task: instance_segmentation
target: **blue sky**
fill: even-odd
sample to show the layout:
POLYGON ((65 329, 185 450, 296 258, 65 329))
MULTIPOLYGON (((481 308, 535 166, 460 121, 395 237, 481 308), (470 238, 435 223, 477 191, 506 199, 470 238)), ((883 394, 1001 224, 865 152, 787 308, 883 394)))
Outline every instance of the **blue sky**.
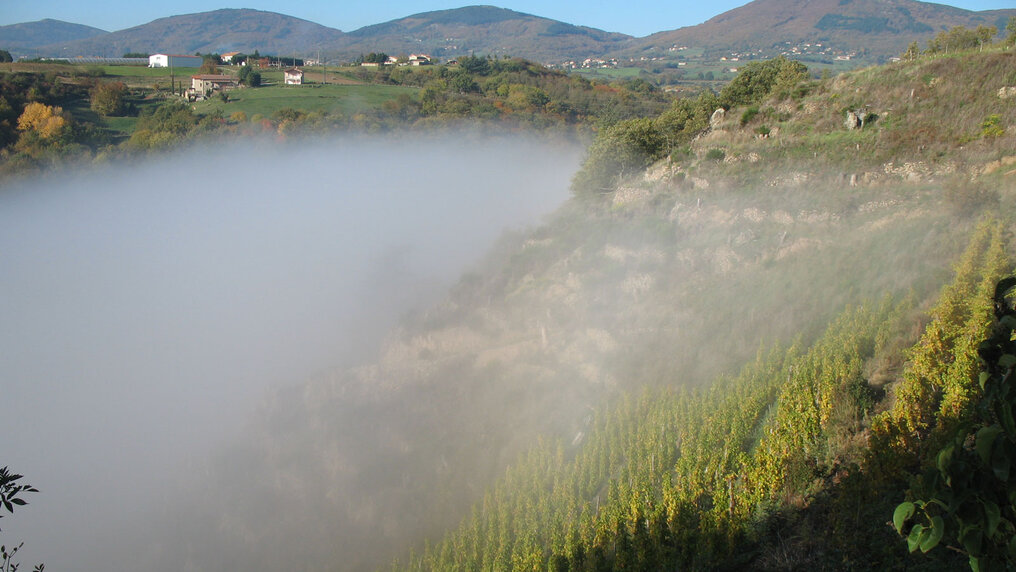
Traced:
MULTIPOLYGON (((380 2, 338 2, 334 0, 302 0, 294 3, 277 0, 242 0, 240 4, 218 3, 213 0, 175 0, 171 2, 152 2, 133 0, 0 0, 0 25, 32 21, 49 18, 93 26, 110 31, 114 31, 143 24, 161 17, 224 8, 250 8, 277 12, 309 20, 346 31, 399 18, 421 12, 459 7, 470 4, 469 0, 450 1, 432 0, 388 0, 380 2)), ((717 0, 713 2, 631 0, 627 2, 594 3, 576 0, 505 0, 494 5, 570 23, 638 36, 700 23, 716 15, 744 4, 746 0, 717 0)), ((942 3, 972 10, 1013 8, 1013 0, 950 0, 942 3)))

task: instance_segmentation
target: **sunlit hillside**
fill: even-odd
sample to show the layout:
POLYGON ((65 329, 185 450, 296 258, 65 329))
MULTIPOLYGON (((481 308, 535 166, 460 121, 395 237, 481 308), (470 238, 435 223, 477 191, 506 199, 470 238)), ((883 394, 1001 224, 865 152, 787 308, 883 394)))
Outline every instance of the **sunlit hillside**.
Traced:
MULTIPOLYGON (((232 524, 243 516, 218 508, 216 491, 240 474, 275 475, 230 505, 246 506, 249 498, 267 499, 313 520, 312 533, 289 520, 258 524, 259 535, 317 556, 320 570, 340 561, 352 567, 373 568, 392 558, 423 569, 584 569, 675 564, 684 567, 875 566, 906 561, 906 545, 886 523, 907 487, 907 472, 920 468, 919 458, 885 469, 872 431, 891 431, 924 329, 940 316, 942 288, 974 288, 960 302, 982 308, 994 282, 1007 272, 1008 218, 1013 197, 1012 100, 1000 98, 1014 54, 997 52, 917 60, 819 81, 807 80, 740 100, 695 133, 665 131, 687 109, 684 126, 694 122, 696 104, 679 103, 648 125, 635 120, 618 125, 656 130, 670 151, 643 171, 629 168, 607 188, 584 190, 543 225, 506 237, 482 264, 461 279, 442 304, 407 317, 374 363, 318 379, 272 398, 241 457, 225 456, 201 498, 208 510, 188 534, 188 546, 256 550, 232 524), (847 128, 848 112, 864 120, 847 128)), ((948 328, 974 327, 965 308, 948 328)), ((291 557, 284 551, 259 554, 281 566, 291 557)), ((932 427, 942 393, 924 406, 932 427)), ((987 335, 983 320, 970 335, 987 335)))
MULTIPOLYGON (((225 112, 258 102, 224 97, 198 105, 152 104, 112 154, 118 159, 156 156, 184 139, 217 143, 228 137, 271 134, 258 145, 323 145, 318 137, 336 127, 400 134, 410 124, 424 136, 399 140, 414 164, 375 151, 395 139, 347 139, 345 148, 317 147, 307 165, 285 154, 291 172, 342 165, 308 186, 344 215, 301 235, 299 221, 278 240, 251 233, 260 249, 300 238, 394 261, 376 274, 352 273, 363 291, 349 297, 396 324, 353 364, 273 386, 246 424, 209 456, 189 456, 143 527, 121 523, 125 548, 108 560, 152 570, 339 569, 487 570, 942 569, 1012 564, 1014 504, 996 500, 1011 480, 1011 409, 1005 426, 1006 388, 982 376, 976 349, 995 327, 995 284, 1011 272, 1016 163, 1016 51, 996 44, 985 49, 912 53, 903 61, 816 80, 801 63, 782 58, 748 64, 721 90, 678 99, 643 83, 597 84, 520 60, 463 58, 459 67, 372 75, 405 91, 354 110, 275 110, 257 121, 225 112), (401 192, 419 188, 475 207, 494 193, 500 202, 469 210, 461 227, 491 229, 511 205, 536 202, 552 172, 561 195, 575 156, 550 150, 560 132, 595 134, 571 182, 571 197, 546 218, 505 233, 438 296, 402 273, 401 253, 378 249, 384 240, 350 230, 368 218, 352 205, 383 194, 370 181, 388 181, 401 192), (456 130, 468 121, 541 136, 511 144, 456 130), (974 474, 977 457, 985 459, 992 495, 949 475, 974 474), (975 490, 934 504, 953 483, 975 490), (447 154, 412 153, 428 143, 447 154), (406 312, 408 298, 428 302, 406 312)), ((30 135, 8 124, 5 158, 35 169, 65 156, 101 158, 100 152, 45 143, 48 129, 64 134, 60 112, 33 107, 40 115, 30 135)), ((474 232, 457 233, 420 193, 366 209, 383 220, 437 220, 441 230, 405 229, 412 247, 451 235, 441 246, 459 262, 474 232)), ((255 178, 230 190, 237 202, 294 188, 269 178, 263 147, 234 161, 255 178)), ((310 260, 310 277, 344 272, 332 255, 311 256, 298 247, 297 255, 249 265, 267 273, 290 258, 310 260)), ((33 79, 41 94, 72 97, 74 90, 46 77, 33 79)), ((363 316, 349 328, 359 348, 378 335, 363 316)), ((257 211, 268 220, 290 213, 284 202, 257 211)), ((195 163, 213 173, 233 159, 195 163)), ((228 215, 205 226, 230 229, 228 215)))

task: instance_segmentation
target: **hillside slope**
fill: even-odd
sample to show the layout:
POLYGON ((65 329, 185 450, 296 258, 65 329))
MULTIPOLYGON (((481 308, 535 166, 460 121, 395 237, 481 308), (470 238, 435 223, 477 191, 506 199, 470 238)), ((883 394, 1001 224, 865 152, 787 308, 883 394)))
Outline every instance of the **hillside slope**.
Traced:
MULTIPOLYGON (((626 448, 608 446, 577 494, 478 504, 500 476, 502 491, 537 477, 551 480, 541 491, 558 491, 566 476, 555 472, 607 433, 674 452, 667 426, 638 429, 655 413, 631 412, 603 428, 609 403, 627 403, 649 386, 676 398, 683 423, 702 428, 710 437, 682 454, 694 474, 706 475, 680 496, 680 518, 711 523, 698 566, 718 565, 746 533, 740 519, 729 529, 728 504, 742 457, 722 441, 729 433, 710 412, 721 403, 754 405, 736 416, 749 451, 763 433, 753 421, 777 414, 771 403, 789 381, 813 387, 804 364, 848 364, 849 383, 829 382, 847 394, 852 410, 822 409, 837 430, 807 443, 835 443, 846 462, 859 462, 870 417, 901 375, 902 348, 914 341, 919 325, 984 211, 1011 212, 1016 192, 1013 100, 998 98, 1015 55, 1009 51, 931 58, 796 86, 750 107, 733 107, 709 129, 644 173, 636 173, 605 194, 578 196, 545 225, 505 239, 476 271, 464 277, 442 304, 405 320, 374 364, 334 373, 272 396, 244 442, 195 473, 212 475, 190 489, 197 508, 180 507, 181 542, 166 541, 170 563, 185 545, 192 560, 237 564, 232 553, 269 568, 299 560, 305 569, 373 568, 429 538, 433 544, 472 508, 474 517, 431 558, 453 555, 500 559, 543 568, 563 548, 567 533, 623 534, 614 525, 641 521, 646 512, 622 512, 639 493, 621 475, 651 474, 661 488, 666 458, 650 455, 629 466, 626 448), (505 553, 471 552, 469 534, 501 534, 505 553), (840 325, 868 324, 854 345, 842 345, 830 323, 841 314, 840 325), (258 503, 269 503, 301 519, 254 519, 258 503), (856 355, 803 355, 827 331, 820 347, 856 348, 856 355), (776 346, 798 348, 768 366, 758 350, 776 346), (520 528, 488 527, 497 506, 522 512, 502 514, 520 528), (843 117, 851 110, 866 110, 867 127, 848 130, 843 117), (599 514, 610 517, 604 530, 554 518, 556 513, 590 523, 599 514), (845 307, 864 304, 875 313, 851 318, 845 307), (984 132, 983 122, 995 114, 1002 129, 984 132), (548 458, 536 444, 542 438, 556 444, 548 458), (760 359, 759 376, 743 365, 760 359)), ((769 497, 753 500, 765 523, 779 523, 780 501, 801 507, 817 501, 812 479, 847 477, 824 455, 788 460, 774 453, 775 465, 757 466, 750 478, 776 478, 769 497)))
POLYGON ((631 36, 578 26, 493 6, 469 6, 461 8, 422 13, 380 24, 365 27, 350 33, 337 53, 348 58, 360 53, 384 51, 390 54, 422 52, 441 57, 471 54, 508 55, 544 62, 598 56, 626 45, 631 40, 631 36))
POLYGON ((975 12, 938 4, 908 0, 796 0, 789 2, 778 0, 755 0, 747 4, 716 16, 699 25, 657 33, 637 41, 633 49, 640 52, 665 53, 673 46, 692 46, 719 53, 762 51, 763 55, 772 56, 792 47, 819 43, 840 53, 851 53, 883 61, 904 51, 910 42, 927 40, 937 32, 957 26, 973 28, 982 25, 1004 30, 1008 17, 1016 15, 1016 10, 1003 10, 975 12))
POLYGON ((266 54, 289 55, 295 52, 306 56, 341 39, 343 32, 308 21, 277 13, 246 9, 223 9, 214 11, 161 18, 139 26, 88 39, 57 45, 53 44, 38 48, 42 53, 67 56, 85 55, 118 57, 127 52, 192 54, 196 52, 209 53, 224 53, 232 51, 252 52, 256 50, 266 54))
POLYGON ((93 27, 50 19, 44 19, 39 21, 0 26, 0 47, 9 51, 16 56, 34 56, 36 48, 48 45, 57 44, 62 45, 66 43, 109 34, 106 31, 93 27))

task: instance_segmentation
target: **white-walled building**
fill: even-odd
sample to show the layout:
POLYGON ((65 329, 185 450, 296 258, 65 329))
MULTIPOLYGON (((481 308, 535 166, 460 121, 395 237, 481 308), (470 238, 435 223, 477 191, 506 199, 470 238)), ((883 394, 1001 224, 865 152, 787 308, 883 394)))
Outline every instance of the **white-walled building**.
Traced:
POLYGON ((297 68, 291 68, 284 71, 284 80, 286 85, 302 85, 303 80, 304 76, 304 72, 297 68))
POLYGON ((232 76, 225 75, 200 74, 192 76, 192 82, 191 91, 197 94, 201 95, 216 91, 228 91, 238 86, 238 79, 232 76))
POLYGON ((408 62, 411 66, 431 65, 431 60, 430 56, 423 54, 410 54, 408 62))
POLYGON ((157 54, 149 56, 149 63, 148 67, 152 68, 165 67, 200 68, 203 62, 203 58, 196 56, 157 54))

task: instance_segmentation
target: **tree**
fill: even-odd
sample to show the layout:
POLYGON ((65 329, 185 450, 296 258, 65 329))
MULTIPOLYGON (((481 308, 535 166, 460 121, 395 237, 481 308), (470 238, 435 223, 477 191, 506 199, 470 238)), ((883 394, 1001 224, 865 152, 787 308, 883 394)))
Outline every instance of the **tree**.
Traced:
POLYGON ((785 92, 789 93, 790 89, 800 81, 807 77, 807 67, 801 63, 781 56, 777 58, 761 62, 751 62, 726 86, 720 91, 720 99, 724 107, 729 108, 733 106, 754 104, 759 103, 774 93, 785 92))
POLYGON ((107 116, 116 116, 123 115, 126 110, 126 102, 125 97, 127 93, 127 88, 125 84, 121 82, 99 82, 91 91, 91 109, 97 113, 107 116))
POLYGON ((1004 42, 1006 46, 1012 47, 1016 42, 1016 16, 1011 16, 1008 21, 1005 29, 1007 32, 1007 36, 1004 42))
POLYGON ((13 62, 13 58, 9 51, 0 49, 0 63, 6 63, 13 62))
POLYGON ((947 31, 942 31, 929 41, 927 53, 948 53, 981 47, 997 34, 997 29, 993 26, 979 26, 975 29, 969 29, 963 26, 957 26, 947 31))
POLYGON ((258 87, 261 83, 261 74, 250 66, 246 65, 241 67, 239 74, 239 79, 240 83, 249 87, 258 87))
POLYGON ((920 55, 920 50, 917 42, 913 40, 909 45, 906 51, 901 55, 901 59, 909 61, 913 61, 920 55))
POLYGON ((581 168, 572 181, 572 189, 578 192, 608 192, 613 190, 619 180, 635 171, 643 169, 662 155, 666 148, 666 141, 651 119, 641 118, 621 122, 601 132, 590 147, 587 157, 581 168))
POLYGON ((25 108, 18 120, 18 130, 27 133, 34 133, 44 140, 54 139, 61 134, 68 125, 68 121, 62 116, 62 109, 37 102, 30 102, 25 108))
POLYGON ((448 85, 453 91, 460 93, 467 93, 479 91, 479 87, 470 74, 464 70, 458 70, 449 78, 448 85))
POLYGON ((382 52, 378 53, 372 52, 364 56, 362 61, 366 63, 372 63, 383 64, 387 62, 388 56, 386 53, 382 52))
POLYGON ((470 55, 470 56, 459 57, 458 62, 460 67, 469 73, 484 76, 490 71, 490 62, 485 58, 470 55))
POLYGON ((218 66, 220 62, 218 56, 210 55, 205 55, 203 61, 202 65, 200 68, 199 73, 206 74, 219 74, 218 66))

